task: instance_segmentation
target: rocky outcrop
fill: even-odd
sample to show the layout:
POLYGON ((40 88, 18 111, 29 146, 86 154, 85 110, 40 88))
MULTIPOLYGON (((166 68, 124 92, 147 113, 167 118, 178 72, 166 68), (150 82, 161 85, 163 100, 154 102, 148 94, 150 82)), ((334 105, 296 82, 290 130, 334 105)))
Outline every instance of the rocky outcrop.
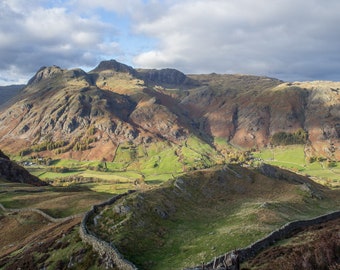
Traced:
POLYGON ((189 78, 183 73, 175 69, 166 68, 168 69, 163 69, 159 70, 155 69, 142 69, 138 70, 138 73, 139 77, 146 81, 148 83, 153 83, 158 85, 173 86, 177 87, 185 85, 189 86, 190 85, 194 85, 195 81, 189 78))
POLYGON ((90 72, 93 73, 98 73, 102 71, 111 70, 109 71, 119 72, 128 73, 132 75, 136 75, 138 73, 133 68, 129 66, 116 61, 117 60, 110 60, 106 61, 102 61, 95 69, 90 72))
POLYGON ((55 77, 58 75, 62 74, 63 70, 60 67, 56 66, 47 67, 43 66, 45 67, 41 67, 35 75, 28 81, 28 85, 36 83, 39 83, 40 81, 55 77))
POLYGON ((38 178, 32 175, 25 169, 19 165, 12 161, 5 155, 0 151, 0 178, 2 178, 7 180, 11 182, 15 182, 29 184, 36 186, 43 186, 48 185, 47 183, 42 181, 38 178))

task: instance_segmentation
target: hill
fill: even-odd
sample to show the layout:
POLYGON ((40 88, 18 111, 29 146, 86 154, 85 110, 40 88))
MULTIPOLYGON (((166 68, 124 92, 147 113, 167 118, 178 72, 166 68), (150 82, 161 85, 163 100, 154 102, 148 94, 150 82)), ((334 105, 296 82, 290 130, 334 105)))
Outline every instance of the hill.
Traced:
POLYGON ((255 170, 230 165, 223 167, 187 173, 168 182, 158 188, 143 192, 134 193, 117 201, 114 205, 99 209, 96 216, 89 220, 96 220, 87 225, 93 233, 106 241, 114 244, 123 255, 141 269, 182 269, 213 260, 213 258, 233 249, 244 247, 257 240, 289 221, 313 217, 339 208, 338 191, 328 189, 311 181, 307 178, 290 172, 266 165, 255 170))
POLYGON ((188 138, 194 137, 215 148, 223 154, 227 154, 230 145, 241 149, 262 148, 274 145, 297 143, 305 145, 306 157, 325 157, 331 160, 340 160, 340 152, 335 150, 340 147, 340 126, 339 122, 340 82, 301 82, 287 83, 273 78, 244 75, 222 75, 218 74, 188 75, 173 69, 154 70, 136 69, 113 60, 101 62, 96 68, 87 73, 80 69, 67 70, 54 66, 41 68, 17 96, 17 102, 0 110, 0 148, 12 154, 37 154, 41 156, 68 158, 83 160, 100 160, 113 161, 118 150, 122 145, 139 146, 162 142, 170 146, 183 145, 188 138))

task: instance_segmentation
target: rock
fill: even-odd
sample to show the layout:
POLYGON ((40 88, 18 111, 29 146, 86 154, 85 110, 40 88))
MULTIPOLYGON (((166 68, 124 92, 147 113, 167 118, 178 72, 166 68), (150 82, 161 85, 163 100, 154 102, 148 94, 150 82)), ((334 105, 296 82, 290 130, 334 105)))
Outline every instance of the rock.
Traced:
POLYGON ((151 82, 162 85, 164 84, 171 85, 181 85, 185 83, 187 79, 186 75, 178 70, 174 69, 166 68, 168 69, 155 70, 157 69, 143 70, 139 73, 139 74, 143 80, 150 82, 151 82))
POLYGON ((135 75, 137 72, 131 67, 127 65, 120 63, 115 60, 109 60, 107 61, 103 61, 93 70, 90 72, 99 72, 107 70, 111 70, 117 72, 121 72, 128 73, 132 75, 135 75))

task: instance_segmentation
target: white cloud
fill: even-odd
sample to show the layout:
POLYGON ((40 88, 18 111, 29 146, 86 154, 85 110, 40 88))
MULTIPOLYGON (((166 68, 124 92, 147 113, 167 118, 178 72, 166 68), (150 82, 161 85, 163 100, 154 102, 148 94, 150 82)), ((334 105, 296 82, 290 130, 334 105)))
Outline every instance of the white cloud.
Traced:
POLYGON ((158 68, 173 67, 188 73, 241 73, 266 75, 288 80, 321 79, 340 80, 340 38, 338 34, 340 1, 336 0, 237 0, 111 0, 60 0, 56 1, 40 0, 1 0, 0 5, 0 77, 13 76, 15 71, 20 76, 31 76, 40 66, 57 64, 62 67, 94 67, 100 60, 115 58, 138 67, 158 68))
MULTIPOLYGON (((90 17, 83 17, 63 7, 49 7, 43 6, 47 1, 29 1, 12 0, 0 2, 0 32, 1 36, 0 43, 0 67, 1 77, 17 75, 16 81, 27 79, 42 66, 51 65, 58 65, 64 67, 92 66, 96 65, 103 55, 106 56, 107 52, 103 46, 107 47, 113 44, 116 31, 113 26, 90 17), (28 6, 28 1, 33 5, 28 6), (107 37, 108 32, 111 36, 107 37)), ((110 53, 118 52, 117 46, 111 46, 110 53)), ((16 78, 7 78, 14 81, 16 78)))
POLYGON ((330 66, 340 68, 340 64, 335 58, 340 52, 340 39, 336 34, 340 19, 337 13, 340 8, 340 2, 336 1, 306 0, 295 1, 291 0, 277 0, 273 1, 263 0, 242 0, 236 1, 226 0, 202 1, 187 0, 178 2, 166 10, 159 10, 160 14, 152 20, 136 22, 136 30, 143 34, 155 37, 159 40, 159 46, 135 57, 134 61, 137 66, 152 67, 160 67, 173 66, 188 72, 230 72, 260 74, 274 76, 280 76, 284 79, 296 78, 307 79, 319 74, 321 78, 332 77, 337 80, 337 69, 333 70, 333 74, 328 74, 330 66))

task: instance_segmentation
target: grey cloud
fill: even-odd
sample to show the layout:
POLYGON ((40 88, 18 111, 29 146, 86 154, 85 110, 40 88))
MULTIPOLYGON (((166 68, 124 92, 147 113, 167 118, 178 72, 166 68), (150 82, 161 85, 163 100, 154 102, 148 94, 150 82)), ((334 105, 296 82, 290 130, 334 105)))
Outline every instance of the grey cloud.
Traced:
POLYGON ((64 3, 62 7, 41 6, 52 1, 40 0, 24 1, 20 0, 0 1, 0 81, 20 79, 30 76, 42 66, 55 64, 64 67, 94 67, 101 59, 122 58, 136 67, 161 68, 168 67, 176 68, 187 73, 241 73, 271 76, 286 80, 312 80, 317 79, 340 80, 340 37, 338 33, 340 1, 336 0, 237 0, 156 0, 148 1, 142 0, 112 1, 100 0, 96 1, 84 0, 57 1, 52 3, 64 3), (111 13, 117 13, 125 20, 130 20, 132 29, 117 29, 107 17, 104 23, 99 13, 100 9, 111 13), (126 35, 124 41, 118 39, 120 34, 126 35), (148 40, 154 45, 153 49, 149 49, 148 40), (134 59, 127 59, 134 53, 134 59))
MULTIPOLYGON (((107 40, 105 34, 110 33, 112 38, 114 38, 115 31, 114 27, 99 21, 80 17, 80 16, 63 8, 44 8, 40 6, 35 6, 25 9, 20 5, 20 1, 14 1, 17 5, 10 5, 5 2, 1 2, 0 7, 0 32, 1 36, 0 43, 0 77, 13 76, 17 77, 6 78, 13 81, 26 79, 30 76, 42 66, 51 65, 58 65, 64 67, 94 66, 107 52, 110 45, 115 44, 111 49, 110 54, 113 51, 119 52, 118 46, 111 40, 107 40)), ((6 79, 0 79, 4 82, 6 79)))
POLYGON ((285 0, 267 1, 263 0, 255 1, 250 0, 230 1, 192 1, 188 0, 179 2, 171 8, 162 12, 155 20, 145 22, 140 21, 136 27, 140 32, 157 37, 160 42, 159 47, 136 56, 135 64, 139 66, 156 67, 165 67, 169 65, 179 68, 186 72, 203 73, 216 72, 223 73, 227 72, 244 73, 275 76, 288 80, 294 79, 327 79, 340 80, 338 56, 340 52, 340 38, 336 29, 340 23, 340 17, 337 13, 340 9, 340 2, 336 1, 301 0, 299 1, 285 0))

